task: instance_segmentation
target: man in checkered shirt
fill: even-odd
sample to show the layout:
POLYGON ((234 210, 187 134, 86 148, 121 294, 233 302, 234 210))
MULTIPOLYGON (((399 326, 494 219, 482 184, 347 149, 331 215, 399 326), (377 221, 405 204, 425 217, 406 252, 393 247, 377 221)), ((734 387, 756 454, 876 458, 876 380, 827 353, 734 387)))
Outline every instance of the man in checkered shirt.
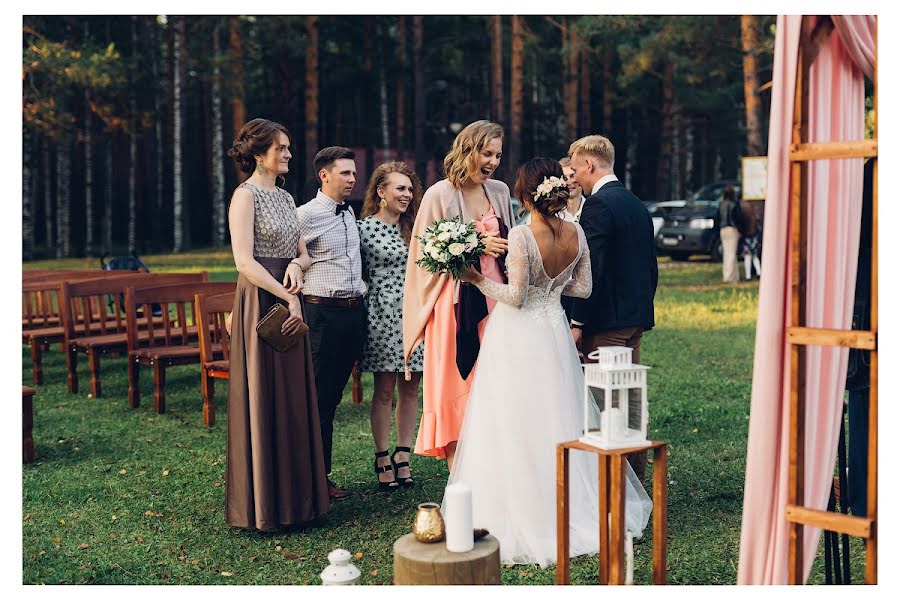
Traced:
POLYGON ((348 491, 339 489, 331 479, 333 427, 335 412, 354 365, 361 355, 366 327, 366 315, 362 300, 365 289, 361 269, 360 242, 354 211, 347 201, 355 184, 356 173, 354 152, 345 147, 333 146, 319 150, 314 160, 314 167, 321 185, 315 197, 297 209, 301 230, 312 264, 304 275, 303 289, 305 320, 308 325, 317 393, 320 424, 330 499, 342 499, 352 494, 348 491))

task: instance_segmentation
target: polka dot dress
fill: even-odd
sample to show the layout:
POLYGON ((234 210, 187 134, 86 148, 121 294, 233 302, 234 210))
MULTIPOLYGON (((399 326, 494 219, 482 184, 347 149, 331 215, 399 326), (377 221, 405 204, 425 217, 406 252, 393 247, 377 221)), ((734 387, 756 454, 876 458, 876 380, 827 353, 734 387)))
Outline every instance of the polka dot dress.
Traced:
MULTIPOLYGON (((368 372, 403 372, 402 319, 402 304, 408 249, 402 237, 399 225, 384 223, 370 216, 358 222, 362 257, 364 265, 363 275, 368 285, 368 323, 367 336, 360 369, 368 372)), ((421 344, 410 358, 409 365, 410 371, 421 372, 423 363, 423 347, 421 344)))

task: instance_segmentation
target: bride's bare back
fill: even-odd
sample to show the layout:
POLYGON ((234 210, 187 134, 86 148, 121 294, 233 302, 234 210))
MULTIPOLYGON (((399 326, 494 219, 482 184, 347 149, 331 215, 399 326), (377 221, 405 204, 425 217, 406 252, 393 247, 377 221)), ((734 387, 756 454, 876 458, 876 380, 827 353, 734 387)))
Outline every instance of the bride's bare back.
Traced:
POLYGON ((565 221, 559 220, 557 235, 554 239, 553 232, 548 224, 534 221, 528 225, 536 241, 542 260, 544 271, 549 278, 553 279, 574 261, 579 251, 579 241, 577 229, 573 224, 565 221))

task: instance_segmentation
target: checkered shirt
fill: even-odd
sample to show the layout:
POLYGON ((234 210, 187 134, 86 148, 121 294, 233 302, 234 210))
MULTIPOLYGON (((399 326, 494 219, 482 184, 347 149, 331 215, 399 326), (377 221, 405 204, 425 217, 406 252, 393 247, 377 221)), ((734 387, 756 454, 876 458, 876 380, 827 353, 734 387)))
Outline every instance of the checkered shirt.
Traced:
POLYGON ((304 275, 304 294, 325 297, 347 298, 362 296, 365 290, 365 285, 362 278, 362 268, 360 252, 360 240, 355 217, 352 207, 335 215, 335 209, 338 203, 325 195, 320 189, 313 199, 296 209, 303 237, 312 263, 309 269, 304 275))

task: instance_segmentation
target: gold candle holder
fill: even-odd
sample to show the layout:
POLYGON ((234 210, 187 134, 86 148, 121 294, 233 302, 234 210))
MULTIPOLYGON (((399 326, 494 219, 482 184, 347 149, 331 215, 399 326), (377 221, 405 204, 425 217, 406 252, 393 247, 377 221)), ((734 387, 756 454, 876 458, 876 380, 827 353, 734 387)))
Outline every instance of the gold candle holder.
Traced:
POLYGON ((440 507, 438 504, 429 502, 418 505, 416 514, 413 525, 413 532, 414 536, 419 542, 428 543, 434 543, 439 542, 445 539, 445 525, 440 512, 440 507))

